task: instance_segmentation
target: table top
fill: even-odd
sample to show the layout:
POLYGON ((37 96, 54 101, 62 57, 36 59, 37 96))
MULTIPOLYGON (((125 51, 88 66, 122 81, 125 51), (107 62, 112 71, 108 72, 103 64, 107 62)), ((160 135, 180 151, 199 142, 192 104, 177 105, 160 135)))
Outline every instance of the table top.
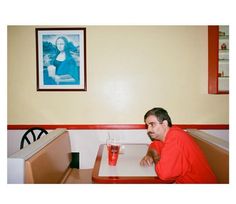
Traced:
POLYGON ((146 153, 148 148, 148 144, 122 144, 121 149, 116 166, 108 166, 108 153, 106 145, 102 144, 99 148, 92 175, 92 179, 94 183, 167 183, 159 179, 156 174, 154 165, 148 167, 144 167, 140 166, 140 162, 143 157, 146 153))

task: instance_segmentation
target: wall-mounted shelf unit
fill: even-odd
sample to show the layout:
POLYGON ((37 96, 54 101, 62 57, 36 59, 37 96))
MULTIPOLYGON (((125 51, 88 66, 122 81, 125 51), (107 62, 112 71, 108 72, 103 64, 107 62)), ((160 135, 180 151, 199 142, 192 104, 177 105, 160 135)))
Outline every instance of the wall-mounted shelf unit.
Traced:
POLYGON ((229 26, 208 26, 208 93, 211 94, 228 94, 229 92, 229 26))

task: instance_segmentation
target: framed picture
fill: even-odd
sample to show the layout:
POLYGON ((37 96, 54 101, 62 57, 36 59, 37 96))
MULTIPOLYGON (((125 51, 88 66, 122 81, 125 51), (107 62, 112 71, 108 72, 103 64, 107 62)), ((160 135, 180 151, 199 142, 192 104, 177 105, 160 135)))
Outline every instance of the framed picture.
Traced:
POLYGON ((86 28, 36 28, 36 49, 37 71, 37 91, 86 91, 86 28))

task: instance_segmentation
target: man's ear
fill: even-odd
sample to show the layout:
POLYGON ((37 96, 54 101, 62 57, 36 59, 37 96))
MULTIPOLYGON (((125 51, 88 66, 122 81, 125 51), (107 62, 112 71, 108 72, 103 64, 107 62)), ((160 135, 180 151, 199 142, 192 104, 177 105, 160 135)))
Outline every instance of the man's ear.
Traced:
POLYGON ((166 128, 167 126, 168 128, 168 121, 167 120, 163 120, 163 122, 162 122, 166 128))

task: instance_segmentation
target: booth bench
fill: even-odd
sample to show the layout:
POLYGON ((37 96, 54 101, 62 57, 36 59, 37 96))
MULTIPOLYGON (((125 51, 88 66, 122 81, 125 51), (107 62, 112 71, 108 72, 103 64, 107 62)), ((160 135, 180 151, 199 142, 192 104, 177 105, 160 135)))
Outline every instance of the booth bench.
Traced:
POLYGON ((69 134, 66 129, 56 129, 38 140, 29 145, 12 155, 8 159, 8 183, 35 183, 39 184, 58 183, 92 183, 91 176, 93 170, 70 168, 71 158, 71 148, 69 134))
POLYGON ((219 138, 217 138, 202 131, 197 130, 193 129, 190 130, 190 129, 186 131, 192 136, 195 141, 199 146, 201 148, 207 159, 209 164, 211 167, 217 178, 217 183, 228 184, 229 182, 229 153, 228 146, 229 146, 228 142, 219 138))

